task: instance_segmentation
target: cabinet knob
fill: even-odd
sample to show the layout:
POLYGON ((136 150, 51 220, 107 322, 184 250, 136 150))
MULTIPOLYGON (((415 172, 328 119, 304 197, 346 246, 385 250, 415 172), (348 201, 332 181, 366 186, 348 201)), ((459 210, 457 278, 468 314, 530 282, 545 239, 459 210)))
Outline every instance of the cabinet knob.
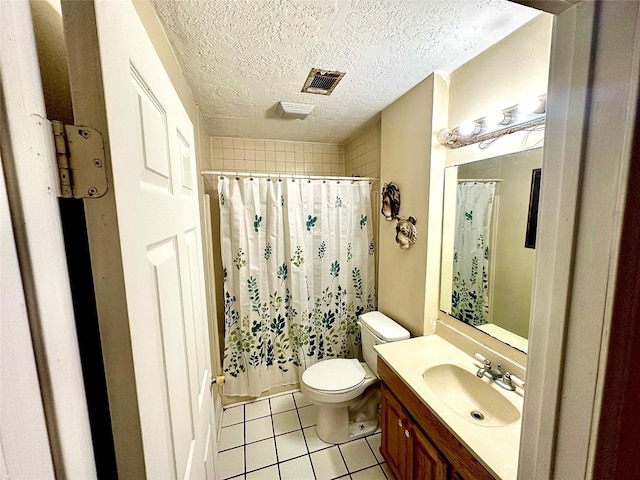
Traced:
POLYGON ((401 419, 398 420, 398 425, 399 427, 403 427, 403 424, 401 419))
POLYGON ((410 433, 406 428, 405 430, 405 435, 408 439, 410 437, 410 433))

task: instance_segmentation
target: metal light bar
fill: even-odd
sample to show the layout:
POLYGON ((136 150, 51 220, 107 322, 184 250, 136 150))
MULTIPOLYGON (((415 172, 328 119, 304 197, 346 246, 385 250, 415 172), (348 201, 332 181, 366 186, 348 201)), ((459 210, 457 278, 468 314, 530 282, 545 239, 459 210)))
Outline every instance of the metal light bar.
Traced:
POLYGON ((546 94, 526 99, 520 103, 496 113, 471 121, 467 121, 451 130, 445 129, 441 130, 437 136, 439 142, 449 148, 454 149, 490 140, 519 131, 533 128, 544 124, 546 119, 546 94))

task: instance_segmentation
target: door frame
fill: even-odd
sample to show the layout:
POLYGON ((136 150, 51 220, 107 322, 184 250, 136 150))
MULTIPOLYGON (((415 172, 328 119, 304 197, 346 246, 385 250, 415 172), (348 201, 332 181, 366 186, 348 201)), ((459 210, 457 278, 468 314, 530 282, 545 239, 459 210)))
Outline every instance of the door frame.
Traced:
MULTIPOLYGON (((2 87, 0 103, 2 124, 0 146, 12 227, 24 296, 24 302, 40 390, 25 392, 24 404, 3 405, 3 415, 13 415, 25 424, 30 416, 17 413, 26 405, 42 403, 53 468, 56 478, 94 478, 96 473, 87 405, 74 316, 58 200, 56 193, 59 189, 51 128, 47 121, 31 13, 28 2, 0 2, 0 62, 2 87)), ((11 439, 11 450, 21 450, 33 455, 32 447, 41 442, 42 438, 25 438, 21 435, 11 439)), ((9 457, 5 456, 9 476, 20 477, 21 468, 29 465, 11 465, 9 457)), ((11 375, 26 377, 28 365, 22 364, 11 375)), ((20 322, 19 318, 3 318, 2 322, 20 322)), ((44 458, 26 459, 38 465, 44 458)))
MULTIPOLYGON (((624 395, 624 391, 605 390, 605 377, 611 361, 622 358, 633 348, 632 343, 617 342, 617 353, 609 350, 611 328, 618 326, 629 331, 633 316, 613 315, 614 307, 621 305, 616 299, 616 278, 625 207, 633 207, 633 198, 626 198, 630 166, 633 158, 632 141, 637 128, 636 113, 640 80, 640 19, 637 2, 577 1, 552 0, 547 2, 513 0, 555 14, 553 31, 544 155, 543 203, 540 212, 539 253, 536 260, 536 274, 532 307, 532 318, 518 478, 592 478, 598 453, 606 452, 616 458, 617 435, 609 438, 600 434, 599 422, 605 394, 615 402, 624 395), (615 51, 630 51, 632 55, 610 55, 615 51)), ((622 417, 618 416, 608 428, 620 432, 622 417)), ((617 373, 629 375, 629 366, 622 364, 617 373)))

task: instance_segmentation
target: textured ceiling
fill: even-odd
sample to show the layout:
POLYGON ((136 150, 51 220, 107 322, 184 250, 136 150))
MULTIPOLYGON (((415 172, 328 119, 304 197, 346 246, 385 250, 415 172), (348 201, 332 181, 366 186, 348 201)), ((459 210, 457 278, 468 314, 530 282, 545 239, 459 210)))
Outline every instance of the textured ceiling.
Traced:
POLYGON ((538 11, 503 0, 242 0, 151 0, 200 107, 210 135, 342 143, 359 127, 434 71, 448 72, 475 56, 537 15, 538 11), (311 67, 347 72, 331 96, 312 95, 300 92, 311 67), (279 119, 274 112, 279 100, 316 104, 315 110, 304 120, 279 119))

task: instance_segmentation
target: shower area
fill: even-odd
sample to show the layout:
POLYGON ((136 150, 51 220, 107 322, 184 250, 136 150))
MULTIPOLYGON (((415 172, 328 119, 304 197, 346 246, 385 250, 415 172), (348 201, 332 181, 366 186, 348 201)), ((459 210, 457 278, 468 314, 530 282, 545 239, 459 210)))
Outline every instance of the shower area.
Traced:
POLYGON ((211 297, 217 321, 212 326, 212 355, 219 374, 224 376, 224 384, 220 391, 224 405, 297 388, 303 370, 324 358, 357 358, 361 356, 358 315, 377 308, 376 293, 379 148, 379 128, 376 124, 358 132, 343 145, 301 142, 221 138, 210 138, 211 157, 202 170, 205 195, 205 228, 210 231, 207 268, 213 291, 211 297))

